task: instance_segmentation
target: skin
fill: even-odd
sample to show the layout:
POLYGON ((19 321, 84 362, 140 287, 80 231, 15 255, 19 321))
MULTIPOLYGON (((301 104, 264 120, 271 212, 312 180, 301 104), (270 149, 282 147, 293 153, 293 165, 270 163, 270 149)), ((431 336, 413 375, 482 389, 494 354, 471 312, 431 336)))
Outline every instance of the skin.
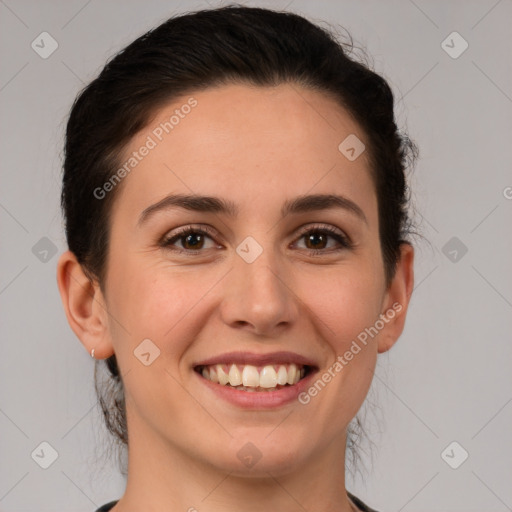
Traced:
MULTIPOLYGON (((340 142, 353 133, 369 147, 364 132, 339 105, 325 95, 289 84, 267 89, 237 84, 199 91, 160 109, 147 128, 133 138, 123 157, 140 147, 157 124, 166 119, 192 95, 199 104, 151 151, 123 181, 111 215, 111 239, 103 294, 97 282, 90 282, 71 252, 63 253, 58 264, 58 283, 69 324, 89 353, 94 347, 96 359, 116 355, 125 386, 129 437, 128 487, 113 512, 188 510, 193 507, 202 512, 281 510, 353 511, 344 487, 346 428, 361 406, 370 387, 378 353, 389 350, 401 334, 413 285, 413 248, 405 243, 391 286, 386 287, 380 242, 376 191, 368 168, 367 151, 351 162, 337 149, 340 142), (307 406, 296 401, 272 410, 243 410, 215 397, 193 373, 193 363, 232 350, 264 353, 289 350, 315 359, 321 376, 358 336, 397 302, 403 307, 307 406), (137 223, 141 212, 170 193, 194 193, 233 200, 241 210, 237 217, 175 209, 157 213, 139 227, 137 223), (342 194, 363 210, 366 222, 347 210, 332 209, 280 217, 284 200, 312 193, 342 194), (190 224, 210 225, 219 235, 204 239, 200 255, 180 254, 157 244, 162 237, 190 224), (351 239, 353 248, 343 248, 332 238, 311 243, 297 232, 302 225, 335 227, 351 239), (261 245, 263 253, 250 265, 236 253, 236 247, 249 235, 261 245), (147 337, 160 349, 160 356, 146 367, 132 353, 147 337), (242 465, 236 454, 248 441, 255 445, 263 457, 251 468, 242 465), (315 247, 325 253, 311 255, 315 247)), ((175 249, 191 248, 182 237, 175 242, 175 249)))

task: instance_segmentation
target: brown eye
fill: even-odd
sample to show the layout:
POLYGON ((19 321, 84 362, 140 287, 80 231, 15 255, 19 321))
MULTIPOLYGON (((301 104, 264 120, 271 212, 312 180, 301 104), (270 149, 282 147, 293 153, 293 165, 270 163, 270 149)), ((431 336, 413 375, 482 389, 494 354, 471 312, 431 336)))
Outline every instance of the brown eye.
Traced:
POLYGON ((207 240, 214 242, 208 231, 204 229, 188 227, 173 235, 164 239, 161 244, 162 247, 181 252, 195 252, 214 247, 215 244, 209 247, 204 247, 207 240), (176 242, 182 245, 175 248, 176 242))
POLYGON ((182 244, 185 249, 190 249, 194 250, 201 249, 204 244, 204 239, 205 235, 196 232, 180 237, 180 239, 182 244))
POLYGON ((311 228, 300 235, 299 240, 305 240, 305 248, 315 254, 324 253, 328 253, 339 250, 348 249, 352 246, 351 245, 347 237, 336 229, 328 226, 325 227, 311 228), (329 247, 327 247, 332 239, 335 243, 329 247))
POLYGON ((330 236, 325 234, 326 233, 321 233, 317 231, 307 235, 305 235, 306 245, 308 249, 324 249, 330 236), (313 247, 309 247, 310 244, 313 247))

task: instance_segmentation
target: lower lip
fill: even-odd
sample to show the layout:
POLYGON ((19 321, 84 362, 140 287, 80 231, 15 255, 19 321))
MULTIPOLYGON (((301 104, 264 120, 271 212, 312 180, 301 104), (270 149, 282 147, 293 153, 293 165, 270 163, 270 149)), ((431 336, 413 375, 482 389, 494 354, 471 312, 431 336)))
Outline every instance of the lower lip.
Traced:
POLYGON ((269 409, 283 406, 296 400, 299 394, 309 387, 310 383, 316 372, 312 371, 297 383, 274 391, 252 392, 238 390, 228 385, 222 385, 206 379, 196 371, 193 371, 204 385, 221 398, 241 408, 252 409, 269 409))

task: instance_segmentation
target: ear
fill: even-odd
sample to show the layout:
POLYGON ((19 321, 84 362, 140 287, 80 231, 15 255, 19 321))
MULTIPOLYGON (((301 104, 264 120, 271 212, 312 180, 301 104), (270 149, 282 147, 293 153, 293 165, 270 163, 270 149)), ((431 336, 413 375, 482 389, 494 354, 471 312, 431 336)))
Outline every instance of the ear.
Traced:
POLYGON ((59 291, 68 322, 71 328, 90 354, 94 347, 94 358, 99 359, 110 357, 114 352, 108 328, 108 313, 104 298, 98 283, 90 279, 85 273, 81 265, 74 254, 70 251, 66 251, 59 259, 57 267, 57 279, 59 291))
POLYGON ((385 294, 383 302, 382 318, 386 322, 386 326, 381 332, 378 339, 378 353, 382 353, 387 351, 396 343, 404 328, 406 315, 413 289, 414 281, 414 248, 408 243, 402 243, 400 247, 400 257, 397 263, 396 271, 391 283, 385 294))

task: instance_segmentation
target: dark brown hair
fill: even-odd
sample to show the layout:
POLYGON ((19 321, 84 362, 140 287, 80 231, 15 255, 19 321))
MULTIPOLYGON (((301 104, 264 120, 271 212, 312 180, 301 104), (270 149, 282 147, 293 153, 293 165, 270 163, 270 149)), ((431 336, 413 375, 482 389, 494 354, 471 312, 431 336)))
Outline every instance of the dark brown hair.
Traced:
MULTIPOLYGON (((106 183, 120 166, 120 154, 135 134, 145 127, 160 107, 185 94, 218 85, 233 83, 246 83, 266 87, 288 82, 315 90, 334 98, 361 126, 369 142, 368 152, 378 200, 380 238, 387 282, 393 277, 401 243, 405 243, 410 225, 407 213, 408 196, 405 171, 418 155, 417 147, 407 136, 399 131, 395 122, 393 93, 385 79, 371 70, 369 65, 352 58, 353 42, 341 42, 334 34, 296 14, 253 7, 230 5, 225 7, 198 11, 175 16, 137 39, 109 60, 99 75, 80 92, 72 107, 67 125, 63 181, 61 202, 66 224, 67 243, 89 277, 104 285, 109 244, 110 212, 122 183, 100 200, 93 192, 106 183)), ((108 429, 124 446, 128 441, 123 386, 114 354, 106 362, 111 379, 106 387, 95 385, 108 429)))

